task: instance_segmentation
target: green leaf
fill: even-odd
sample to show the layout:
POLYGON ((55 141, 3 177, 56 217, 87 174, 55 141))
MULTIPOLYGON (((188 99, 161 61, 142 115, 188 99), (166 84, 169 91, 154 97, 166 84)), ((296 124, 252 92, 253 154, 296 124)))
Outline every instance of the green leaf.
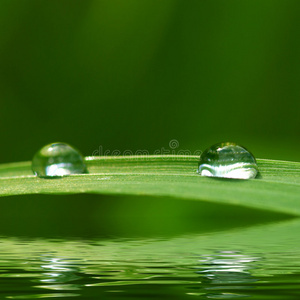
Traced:
POLYGON ((196 173, 198 156, 167 156, 129 156, 107 157, 87 157, 86 162, 90 174, 74 175, 58 179, 43 179, 35 177, 31 172, 31 162, 23 162, 0 165, 0 172, 1 196, 28 194, 63 194, 86 193, 166 196, 194 200, 200 200, 276 211, 300 216, 300 163, 293 162, 258 159, 257 161, 260 172, 259 178, 248 180, 242 180, 204 177, 200 176, 196 173))

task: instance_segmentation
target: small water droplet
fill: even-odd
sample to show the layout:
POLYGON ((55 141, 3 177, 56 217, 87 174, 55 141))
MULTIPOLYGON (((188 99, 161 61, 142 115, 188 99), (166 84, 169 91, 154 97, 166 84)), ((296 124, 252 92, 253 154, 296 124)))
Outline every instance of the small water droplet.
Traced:
POLYGON ((32 170, 34 174, 40 177, 47 178, 51 178, 67 176, 73 174, 77 174, 88 173, 84 162, 84 158, 79 151, 75 149, 71 146, 65 143, 53 143, 45 146, 38 151, 34 156, 32 162, 32 170))
POLYGON ((255 178, 258 172, 258 168, 254 156, 246 149, 234 143, 227 142, 225 143, 219 143, 212 146, 204 151, 201 155, 198 169, 198 173, 203 176, 218 177, 240 179, 248 179, 255 178))

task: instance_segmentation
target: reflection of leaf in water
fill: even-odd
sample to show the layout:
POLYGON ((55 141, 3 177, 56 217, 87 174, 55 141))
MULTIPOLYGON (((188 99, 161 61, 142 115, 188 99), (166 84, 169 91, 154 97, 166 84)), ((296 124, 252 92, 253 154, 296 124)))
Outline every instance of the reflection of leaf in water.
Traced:
POLYGON ((176 277, 183 274, 194 277, 201 259, 210 255, 214 256, 217 251, 238 251, 245 259, 249 257, 254 260, 264 257, 264 268, 259 269, 253 268, 252 273, 256 275, 267 275, 276 274, 276 266, 291 264, 295 270, 300 270, 300 264, 294 258, 300 256, 300 242, 296 235, 300 228, 299 219, 275 224, 256 226, 250 228, 230 230, 225 232, 202 235, 191 235, 168 239, 127 240, 129 239, 92 241, 52 240, 34 239, 29 241, 12 238, 1 238, 1 256, 9 260, 18 257, 24 257, 27 265, 24 265, 24 260, 16 261, 10 260, 16 264, 20 263, 24 269, 36 268, 45 270, 45 255, 48 260, 60 261, 59 267, 76 267, 76 271, 92 274, 102 273, 110 278, 117 277, 123 280, 131 278, 137 274, 138 278, 144 278, 160 276, 176 277), (276 261, 272 260, 268 262, 268 257, 272 257, 273 253, 281 253, 281 257, 276 257, 276 261), (270 268, 267 267, 270 262, 270 268))
POLYGON ((91 289, 97 289, 97 293, 106 293, 107 289, 118 292, 127 291, 135 295, 140 295, 146 291, 148 295, 152 294, 159 295, 161 285, 163 292, 177 293, 222 299, 259 294, 261 290, 261 277, 267 285, 264 289, 270 289, 273 281, 279 281, 279 286, 283 286, 280 280, 291 280, 292 284, 299 284, 300 258, 299 241, 297 237, 300 227, 300 220, 292 220, 275 224, 262 225, 241 229, 232 229, 227 231, 202 235, 194 234, 168 239, 148 239, 72 240, 59 239, 55 240, 37 239, 1 238, 0 264, 1 268, 0 278, 5 277, 13 283, 16 278, 27 280, 31 277, 32 285, 36 288, 47 290, 53 292, 79 290, 82 296, 91 289))

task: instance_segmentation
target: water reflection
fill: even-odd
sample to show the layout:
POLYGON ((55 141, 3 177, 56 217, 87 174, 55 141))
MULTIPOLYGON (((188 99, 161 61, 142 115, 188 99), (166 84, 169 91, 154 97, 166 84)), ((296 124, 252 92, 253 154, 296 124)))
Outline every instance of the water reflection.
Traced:
POLYGON ((41 257, 42 264, 41 267, 45 272, 42 273, 42 278, 37 280, 43 284, 34 286, 40 288, 59 291, 66 290, 80 290, 80 286, 75 284, 69 284, 69 282, 80 280, 82 276, 78 276, 80 269, 69 261, 61 258, 51 257, 46 258, 41 257))
POLYGON ((261 259, 260 257, 256 257, 243 254, 237 251, 219 251, 219 253, 202 256, 199 261, 200 265, 197 272, 201 277, 201 289, 205 291, 204 293, 196 293, 190 292, 189 295, 194 295, 198 296, 200 295, 205 298, 220 299, 237 298, 249 296, 246 294, 225 292, 223 291, 247 290, 254 287, 253 283, 259 280, 251 274, 251 269, 255 268, 255 263, 261 259), (218 292, 219 289, 223 292, 218 292))
POLYGON ((233 251, 220 251, 220 253, 215 255, 209 255, 204 257, 200 260, 201 264, 200 271, 196 272, 202 275, 204 280, 209 284, 217 284, 240 283, 248 283, 256 281, 250 273, 251 264, 252 264, 260 259, 259 257, 253 257, 241 254, 241 253, 233 251))
POLYGON ((80 240, 58 240, 36 239, 0 238, 0 299, 68 298, 73 299, 144 299, 153 297, 179 299, 203 298, 208 299, 232 299, 246 297, 253 299, 279 299, 292 300, 300 299, 299 287, 300 283, 300 242, 296 235, 300 228, 300 220, 285 223, 250 229, 242 229, 225 233, 217 233, 206 235, 195 235, 183 236, 171 239, 158 239, 80 240), (223 249, 234 249, 239 251, 223 249))

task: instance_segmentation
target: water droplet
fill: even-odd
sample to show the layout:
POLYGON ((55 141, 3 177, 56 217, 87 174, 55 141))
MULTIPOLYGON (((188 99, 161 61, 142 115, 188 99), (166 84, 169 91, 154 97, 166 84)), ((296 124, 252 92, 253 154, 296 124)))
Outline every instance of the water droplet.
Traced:
POLYGON ((45 146, 38 151, 34 156, 32 163, 32 170, 34 174, 40 177, 51 178, 66 176, 73 174, 77 174, 88 173, 84 162, 84 158, 79 151, 75 149, 71 146, 65 143, 53 143, 45 146))
POLYGON ((255 178, 258 172, 258 168, 254 156, 246 149, 234 143, 227 142, 225 143, 219 143, 212 146, 204 151, 201 155, 199 164, 198 173, 203 176, 218 177, 228 178, 243 179, 248 179, 255 178))

